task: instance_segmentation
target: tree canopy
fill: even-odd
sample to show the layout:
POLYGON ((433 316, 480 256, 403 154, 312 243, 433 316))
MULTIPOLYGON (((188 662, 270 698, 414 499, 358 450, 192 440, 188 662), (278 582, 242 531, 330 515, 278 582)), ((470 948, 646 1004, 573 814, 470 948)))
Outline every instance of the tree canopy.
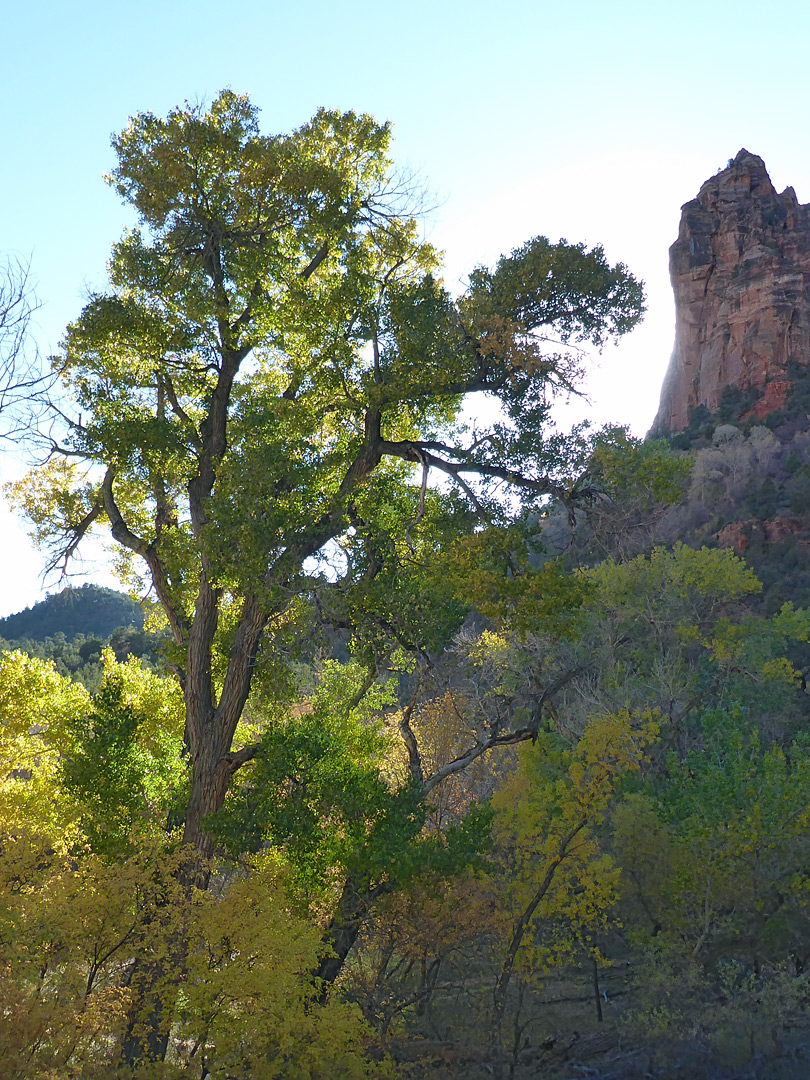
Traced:
POLYGON ((459 296, 442 284, 440 255, 421 239, 414 189, 389 160, 389 129, 362 115, 322 110, 297 132, 266 136, 248 99, 226 91, 211 104, 136 115, 114 143, 117 161, 108 179, 139 219, 113 248, 109 281, 68 328, 52 369, 61 386, 44 439, 47 457, 14 491, 59 569, 94 530, 111 537, 124 581, 144 595, 145 627, 67 642, 63 632, 0 658, 0 1054, 10 1076, 153 1079, 432 1076, 430 1065, 396 1068, 386 1052, 438 1049, 449 1075, 569 1075, 573 1053, 596 1075, 661 1071, 638 1055, 726 1036, 752 1058, 790 1034, 806 1005, 810 941, 806 660, 810 613, 778 599, 705 519, 714 492, 776 506, 783 477, 799 498, 809 437, 721 424, 695 460, 663 440, 640 442, 620 428, 562 434, 552 424, 555 395, 576 392, 586 353, 629 330, 642 315, 642 286, 598 249, 537 236, 488 267, 473 267, 459 296), (673 522, 699 503, 705 533, 673 533, 673 522), (598 1043, 611 1059, 591 1069, 598 1043))
MULTIPOLYGON (((141 219, 112 249, 109 291, 93 296, 67 333, 56 365, 76 414, 46 465, 17 490, 19 498, 52 548, 55 565, 71 554, 90 527, 106 523, 131 575, 145 578, 173 635, 172 667, 185 691, 187 744, 193 771, 185 838, 208 851, 203 819, 221 806, 231 775, 257 751, 233 742, 260 657, 313 602, 345 626, 360 621, 375 579, 413 559, 428 563, 440 538, 541 505, 552 494, 567 502, 583 496, 577 458, 546 428, 553 394, 576 387, 583 343, 598 345, 629 330, 643 313, 643 289, 622 264, 610 267, 601 249, 536 237, 489 269, 475 268, 463 296, 453 298, 439 280, 439 255, 424 241, 388 154, 390 129, 363 115, 322 110, 291 135, 261 135, 256 110, 246 98, 225 90, 207 107, 179 107, 165 118, 139 113, 113 142, 118 160, 108 180, 141 219), (459 422, 461 405, 473 393, 493 402, 472 425, 459 422), (448 477, 449 488, 427 487, 431 471, 448 477)), ((382 603, 375 616, 396 639, 382 603)), ((398 596, 399 611, 415 598, 398 596)))

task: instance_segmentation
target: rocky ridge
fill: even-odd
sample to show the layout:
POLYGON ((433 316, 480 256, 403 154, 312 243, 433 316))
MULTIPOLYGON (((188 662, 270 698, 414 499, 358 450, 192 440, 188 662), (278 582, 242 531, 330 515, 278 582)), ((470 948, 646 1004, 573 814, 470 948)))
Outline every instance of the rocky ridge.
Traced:
POLYGON ((652 432, 657 434, 682 432, 688 425, 691 411, 700 406, 716 410, 728 386, 746 395, 748 415, 763 416, 785 405, 796 372, 810 364, 810 205, 800 205, 792 186, 777 194, 761 158, 742 149, 726 168, 704 183, 695 199, 683 205, 678 238, 670 249, 670 271, 676 306, 675 343, 652 432))

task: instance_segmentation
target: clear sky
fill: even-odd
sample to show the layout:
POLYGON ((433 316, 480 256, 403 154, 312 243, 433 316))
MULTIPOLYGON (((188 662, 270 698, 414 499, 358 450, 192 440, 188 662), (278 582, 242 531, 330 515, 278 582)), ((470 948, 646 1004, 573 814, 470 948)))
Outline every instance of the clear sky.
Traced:
MULTIPOLYGON (((535 234, 604 245, 610 260, 622 260, 648 284, 648 317, 620 347, 606 350, 590 378, 588 416, 629 424, 641 436, 651 422, 672 343, 673 317, 666 253, 677 232, 680 206, 743 146, 763 157, 779 190, 792 183, 801 202, 810 201, 810 144, 805 131, 810 95, 810 3, 785 0, 769 9, 745 0, 665 2, 629 0, 465 0, 390 0, 386 3, 269 0, 128 2, 43 0, 4 6, 0 78, 0 250, 29 258, 41 303, 35 334, 43 353, 56 348, 63 326, 79 312, 89 287, 103 287, 109 245, 132 219, 101 179, 114 162, 108 139, 139 109, 162 113, 185 100, 207 99, 224 86, 250 93, 268 133, 303 124, 320 105, 366 111, 395 125, 394 155, 424 179, 438 207, 424 226, 430 239, 446 252, 447 282, 458 288, 472 265, 491 262, 535 234)), ((41 560, 7 511, 0 507, 0 616, 39 599, 41 560)), ((0 476, 13 477, 21 466, 3 451, 0 476)))

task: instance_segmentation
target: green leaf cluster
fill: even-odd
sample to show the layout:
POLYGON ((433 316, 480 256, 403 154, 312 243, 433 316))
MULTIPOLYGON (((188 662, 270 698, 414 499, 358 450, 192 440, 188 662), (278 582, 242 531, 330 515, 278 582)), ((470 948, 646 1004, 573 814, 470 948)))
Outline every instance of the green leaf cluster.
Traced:
POLYGON ((80 808, 80 827, 94 850, 103 855, 120 858, 131 850, 134 834, 159 835, 181 817, 188 771, 182 755, 183 706, 175 682, 146 671, 134 660, 118 665, 108 651, 105 656, 105 678, 88 709, 68 723, 61 768, 63 788, 80 808))

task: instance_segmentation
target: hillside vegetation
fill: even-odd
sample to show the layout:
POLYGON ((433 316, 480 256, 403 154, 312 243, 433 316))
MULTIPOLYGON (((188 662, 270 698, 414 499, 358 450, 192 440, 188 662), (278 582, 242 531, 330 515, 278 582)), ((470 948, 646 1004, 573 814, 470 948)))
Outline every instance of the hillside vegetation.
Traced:
MULTIPOLYGON (((685 1077, 760 1080, 806 1076, 810 1045, 810 628, 803 535, 810 436, 795 416, 749 425, 737 413, 699 419, 683 440, 639 442, 622 429, 557 431, 551 405, 579 386, 585 350, 622 336, 643 316, 642 284, 600 249, 536 236, 489 267, 474 267, 463 295, 451 295, 389 155, 390 129, 365 115, 324 110, 288 135, 263 135, 249 99, 225 90, 210 104, 136 115, 116 139, 111 184, 140 221, 113 246, 109 281, 68 327, 54 369, 61 381, 47 461, 14 486, 13 496, 57 567, 99 526, 116 541, 121 578, 150 597, 148 634, 140 628, 61 630, 0 653, 0 1055, 7 1080, 374 1080, 685 1077)), ((111 596, 87 590, 89 608, 115 605, 111 596)))
POLYGON ((140 605, 125 593, 89 584, 76 588, 66 588, 22 611, 0 619, 0 635, 8 640, 25 638, 40 641, 61 633, 68 639, 82 633, 85 637, 107 638, 118 627, 131 626, 139 630, 143 628, 144 616, 140 605))
POLYGON ((0 620, 0 649, 20 650, 35 658, 51 661, 59 674, 79 681, 92 690, 97 690, 102 678, 102 651, 109 647, 119 660, 132 656, 140 657, 150 664, 156 662, 159 637, 143 631, 144 615, 141 606, 128 595, 108 588, 87 584, 77 588, 67 588, 20 612, 0 620))

